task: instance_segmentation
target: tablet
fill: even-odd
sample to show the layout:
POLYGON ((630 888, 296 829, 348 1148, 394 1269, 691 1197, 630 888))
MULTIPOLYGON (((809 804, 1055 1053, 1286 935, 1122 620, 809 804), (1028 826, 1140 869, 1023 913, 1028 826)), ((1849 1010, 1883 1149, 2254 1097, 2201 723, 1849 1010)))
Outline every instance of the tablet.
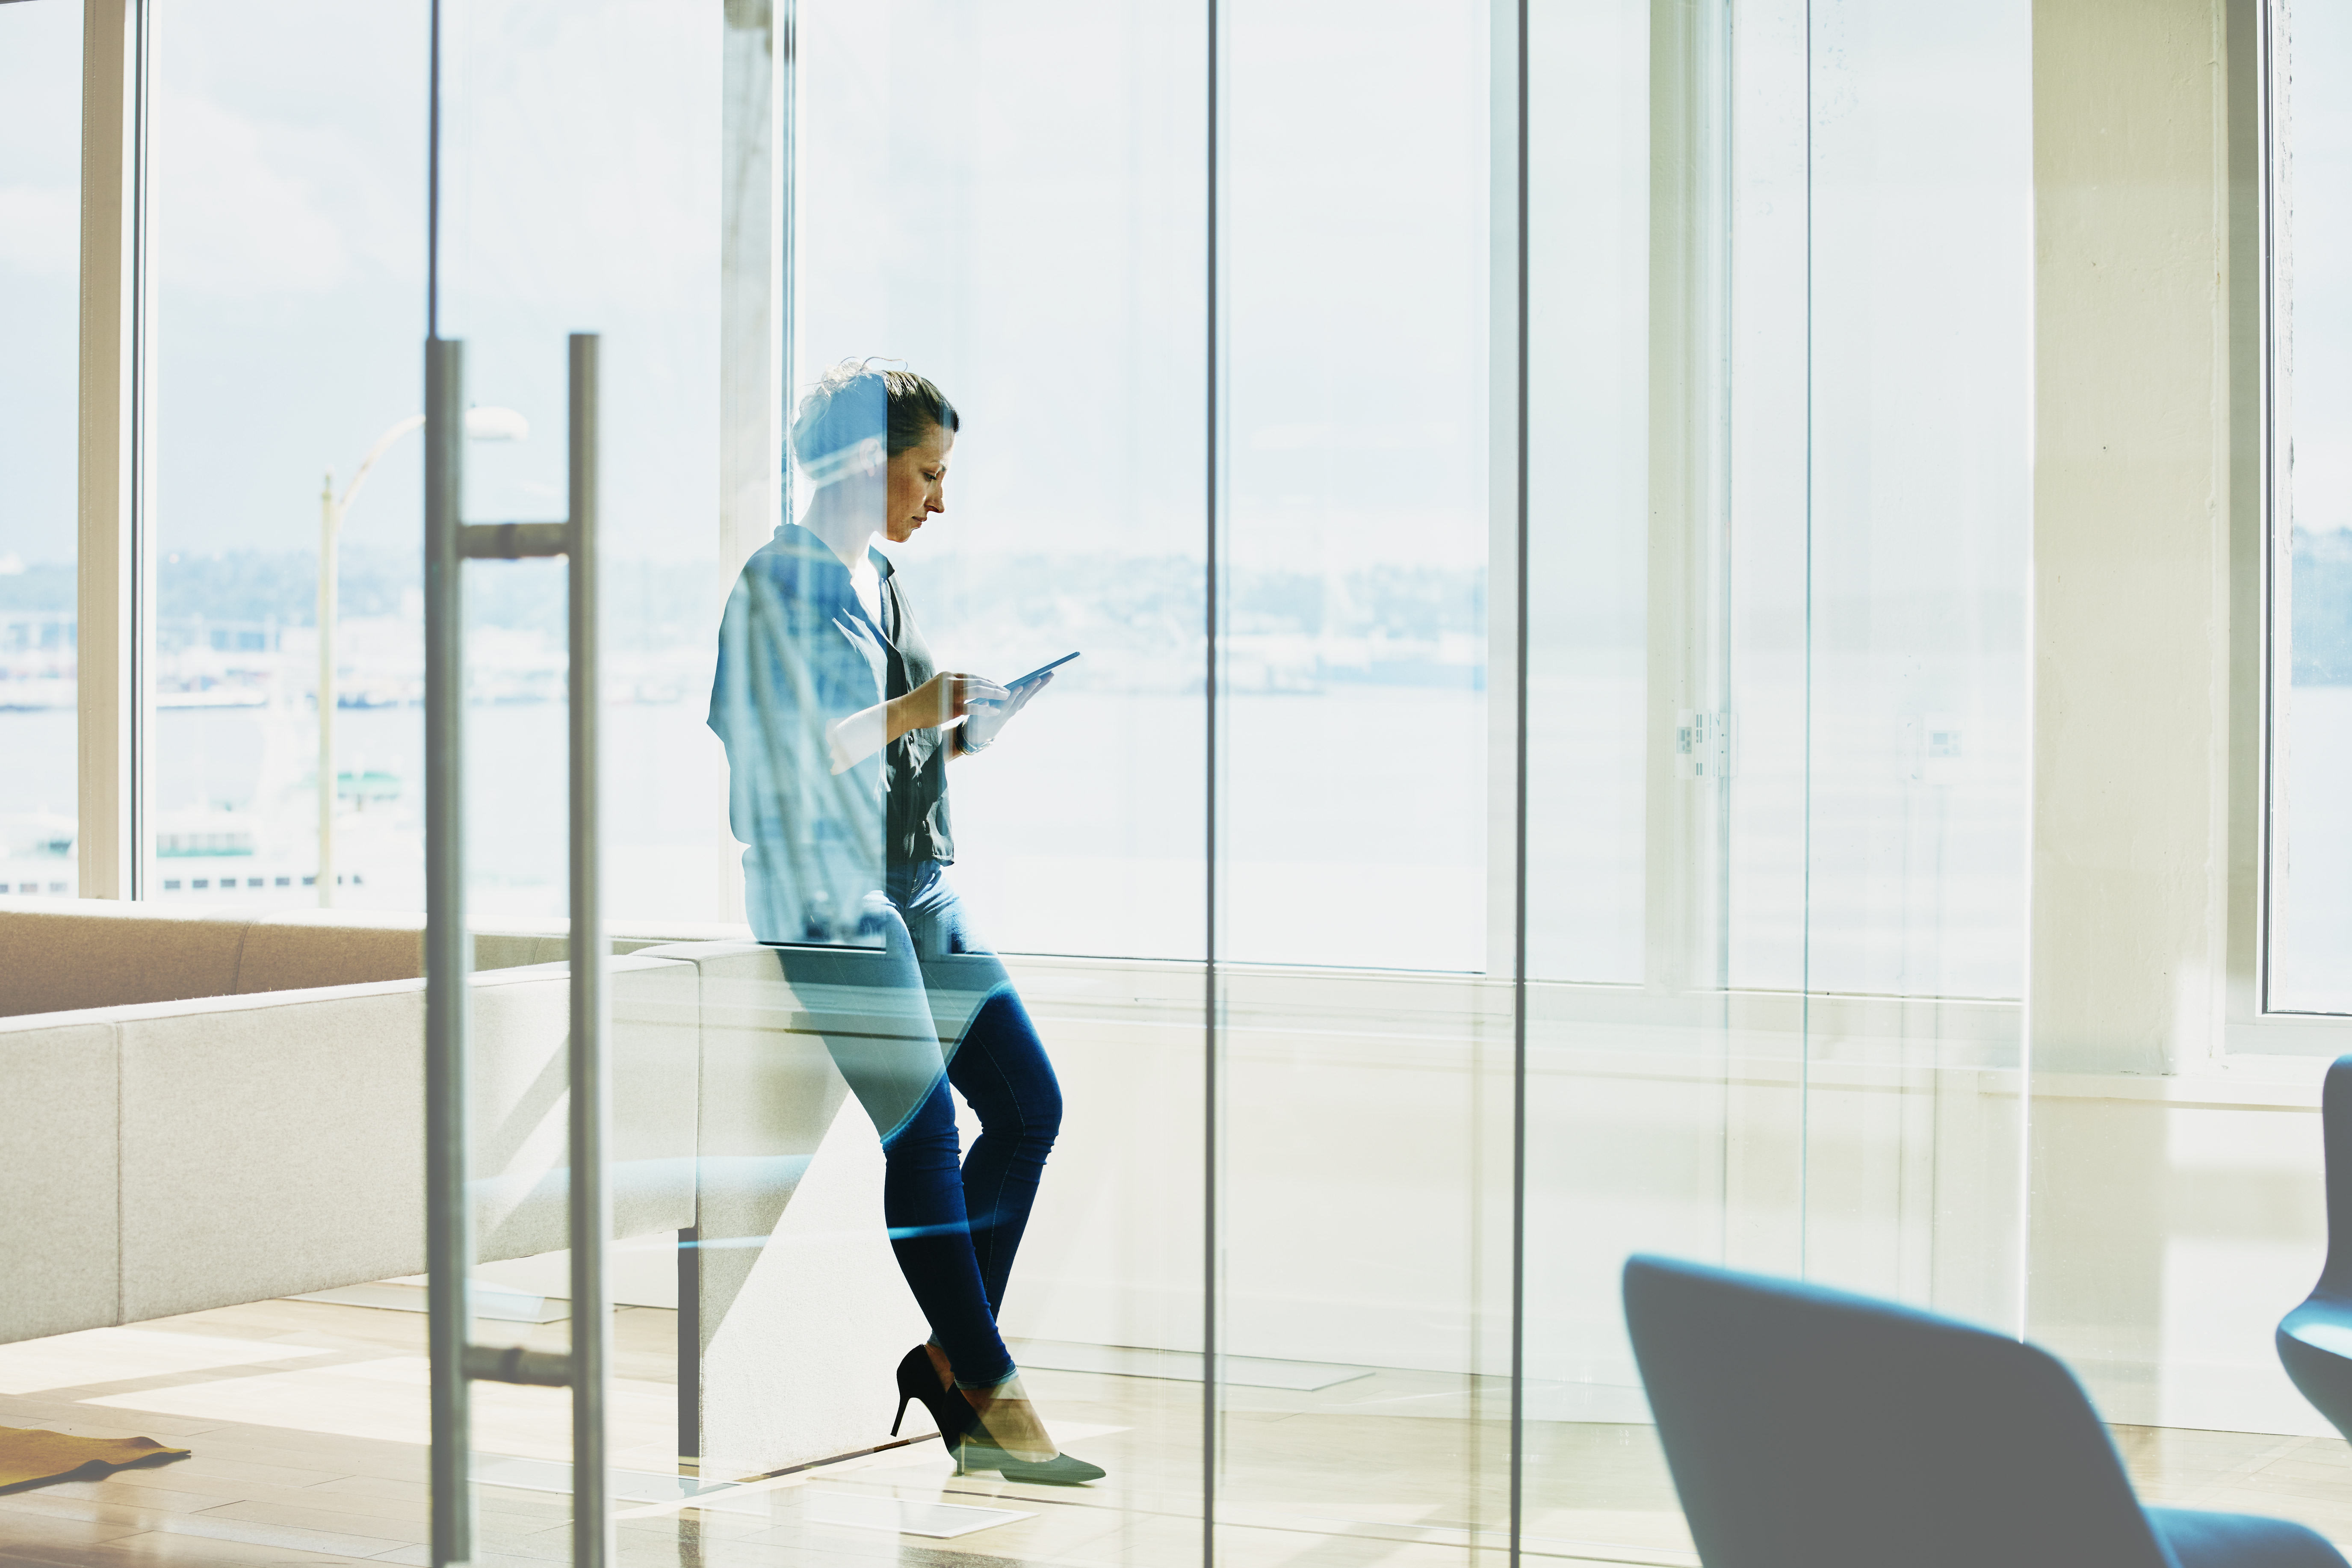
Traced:
POLYGON ((1008 690, 1013 690, 1035 680, 1054 669, 1079 657, 1079 652, 1072 652, 1010 681, 1003 683, 1008 690))

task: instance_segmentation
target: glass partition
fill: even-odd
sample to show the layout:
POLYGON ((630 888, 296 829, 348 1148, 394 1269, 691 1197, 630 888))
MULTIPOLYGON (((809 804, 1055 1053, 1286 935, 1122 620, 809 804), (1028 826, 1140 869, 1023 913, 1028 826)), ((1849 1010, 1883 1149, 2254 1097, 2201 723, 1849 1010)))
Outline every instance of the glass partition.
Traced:
POLYGON ((1530 33, 1530 734, 1524 1550, 1667 1562, 1690 1550, 1624 1336, 1616 1273, 1628 1251, 1655 1252, 1837 1284, 2017 1330, 2021 1295, 2021 1067, 2031 288, 2030 26, 2021 5, 1935 16, 1861 0, 1829 6, 1744 3, 1714 8, 1575 4, 1536 8, 1530 33))
MULTIPOLYGON (((1805 542, 1804 984, 1808 992, 1804 1267, 1808 1277, 2022 1331, 2022 1116, 2009 1089, 2022 1061, 2030 710, 2026 637, 2032 508, 2032 17, 2021 2, 1937 12, 1853 0, 1810 12, 1809 445, 1805 542)), ((1794 611, 1793 595, 1751 623, 1759 644, 1778 641, 1768 616, 1794 611)))
MULTIPOLYGON (((462 345, 464 386, 446 424, 465 524, 520 524, 463 563, 462 777, 474 962, 467 1207, 473 1226, 471 1451, 429 1454, 422 1277, 351 1281, 112 1346, 210 1382, 133 1391, 142 1420, 224 1423, 216 1383, 295 1448, 248 1441, 226 1512, 328 1556, 424 1558, 428 1464, 471 1502, 476 1562, 562 1561, 572 1549, 572 1401, 559 1360, 610 1332, 606 1490, 620 1561, 689 1564, 938 1554, 1075 1567, 1497 1556, 1681 1563, 1693 1556, 1622 1320, 1620 1272, 1641 1251, 1819 1280, 2019 1327, 2032 230, 2030 16, 2022 0, 1932 13, 1889 0, 1150 5, 1138 0, 737 0, 696 11, 623 0, 414 0, 361 14, 247 0, 157 0, 152 67, 158 900, 304 918, 404 963, 425 888, 423 340, 462 345), (568 1125, 567 745, 584 722, 600 763, 610 1070, 611 1324, 574 1318, 564 1214, 582 1164, 568 1125), (597 478, 602 702, 570 710, 569 563, 533 529, 571 516, 597 478), (594 461, 572 449, 571 333, 599 341, 594 461), (281 1366, 318 1334, 347 1363, 281 1366)), ((32 479, 0 495, 0 697, 70 676, 71 469, 5 418, 0 452, 32 479)), ((0 310, 68 385, 70 342, 41 336, 72 263, 55 137, 3 138, 0 310)), ((422 1005, 408 971, 361 987, 391 1022, 309 1036, 329 1081, 412 1089, 422 1005)), ((72 767, 56 730, 0 812, 52 835, 72 767)), ((56 3, 0 6, 0 27, 71 74, 56 3)), ((360 1182, 407 1224, 415 1146, 399 1142, 360 1182)), ((52 844, 0 846, 8 881, 47 881, 52 844)), ((329 1127, 340 1142, 416 1120, 407 1100, 329 1127)), ((11 125, 67 112, 32 89, 0 100, 11 125)))
POLYGON ((1344 1533, 1379 1552, 1422 1542, 1456 1550, 1508 1541, 1510 997, 1483 977, 1509 968, 1510 915, 1496 921, 1496 866, 1508 867, 1509 696, 1491 680, 1490 594, 1496 542, 1511 540, 1510 485, 1493 482, 1492 22, 1484 6, 1271 3, 1219 13, 1218 258, 1220 415, 1217 837, 1216 1384, 1215 1553, 1246 1558, 1344 1533))
MULTIPOLYGON (((930 509, 875 543, 933 665, 1004 682, 1076 652, 982 749, 946 762, 952 858, 938 883, 960 899, 969 937, 996 952, 1058 1084, 1059 1126, 996 1317, 1002 1338, 1055 1444, 1109 1474, 1081 1489, 1025 1485, 1008 1470, 967 1472, 929 1442, 811 1478, 793 1505, 799 1550, 873 1551, 875 1510, 929 1508, 949 1545, 1050 1563, 1197 1552, 1202 1460, 1201 1365, 1204 870, 1204 35, 1197 8, 1028 3, 977 7, 814 0, 796 8, 788 405, 794 458, 783 518, 826 533, 836 512, 822 452, 803 443, 812 387, 860 367, 927 377, 953 406, 958 425, 930 509)), ((1003 1107, 971 1076, 982 1071, 1029 1095, 1037 1079, 983 1014, 961 1039, 944 1028, 971 1195, 1003 1107)), ((957 1326, 934 1320, 935 1337, 951 1350, 957 1326)), ((975 1240, 995 1229, 974 1202, 975 1240)))
MULTIPOLYGON (((456 509, 464 526, 560 524, 593 507, 597 679, 602 699, 583 732, 567 686, 578 650, 568 615, 583 569, 564 552, 458 566, 463 659, 462 770, 464 886, 478 960, 512 942, 509 931, 561 931, 572 907, 570 759, 583 734, 597 767, 600 897, 605 932, 621 953, 686 938, 746 937, 739 853, 730 839, 727 755, 713 727, 713 677, 732 566, 720 510, 722 153, 728 28, 716 9, 690 17, 638 6, 476 0, 441 8, 433 330, 462 360, 462 479, 456 509), (593 392, 573 379, 572 334, 593 334, 593 392)), ((754 1474, 808 1456, 773 1456, 719 1409, 768 1370, 762 1398, 778 1393, 773 1369, 747 1368, 727 1352, 748 1310, 743 1274, 786 1242, 770 1173, 727 1181, 710 1170, 795 1157, 803 1109, 754 1150, 735 1146, 721 1108, 770 1105, 797 1064, 780 1041, 777 1072, 730 1053, 736 1036, 700 1029, 702 973, 691 960, 615 961, 605 981, 604 1182, 613 1213, 602 1276, 609 1321, 592 1325, 578 1303, 566 1229, 567 1205, 588 1201, 572 1179, 582 1155, 564 1087, 580 1028, 568 1037, 517 1034, 521 992, 478 982, 472 994, 473 1343, 603 1358, 604 1494, 618 1552, 691 1552, 703 1527, 679 1510, 705 1473, 754 1474), (499 1312, 505 1300, 547 1302, 538 1316, 499 1312), (737 1223, 766 1201, 765 1226, 737 1223)), ((575 1395, 564 1387, 478 1378, 471 1384, 472 1501, 477 1553, 573 1551, 575 1395)), ((768 1497, 740 1500, 711 1529, 768 1521, 768 1497)), ((790 1026, 748 980, 753 1029, 790 1026)))
POLYGON ((1793 1272, 1785 1213, 1798 1161, 1789 1065, 1755 998, 1727 989, 1731 955, 1759 912, 1730 901, 1731 815, 1748 789, 1748 712, 1731 712, 1728 387, 1731 194, 1735 123, 1728 8, 1592 3, 1531 7, 1527 42, 1528 485, 1524 1282, 1517 1302, 1525 1356, 1521 1399, 1522 1552, 1684 1562, 1690 1548, 1623 1325, 1618 1272, 1633 1251, 1793 1272))

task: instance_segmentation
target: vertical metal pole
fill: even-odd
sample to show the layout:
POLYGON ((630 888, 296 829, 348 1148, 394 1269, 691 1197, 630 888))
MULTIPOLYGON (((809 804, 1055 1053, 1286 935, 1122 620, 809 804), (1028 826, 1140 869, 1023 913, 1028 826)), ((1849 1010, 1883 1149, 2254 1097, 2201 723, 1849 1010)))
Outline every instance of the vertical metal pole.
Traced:
POLYGON ((426 1092, 426 1200, 431 1418, 432 1563, 438 1568, 465 1564, 471 1556, 470 1404, 464 1358, 472 1326, 469 1274, 473 1258, 465 1101, 471 946, 465 921, 462 778, 463 703, 461 561, 459 541, 463 444, 462 343, 437 340, 427 342, 425 451, 426 1092))
POLYGON ((1515 1568, 1522 1563, 1526 1494, 1526 1286, 1527 1282, 1528 961, 1530 667, 1529 410, 1530 202, 1529 0, 1517 0, 1514 20, 1514 325, 1516 350, 1514 371, 1514 663, 1512 991, 1512 1081, 1507 1561, 1515 1568))
POLYGON ((1814 55, 1816 36, 1812 0, 1804 5, 1804 212, 1806 219, 1804 277, 1804 557, 1801 834, 1800 1021, 1797 1150, 1797 1278, 1810 1279, 1811 1050, 1811 1015, 1814 907, 1811 901, 1815 818, 1814 721, 1816 626, 1815 488, 1816 413, 1815 384, 1815 235, 1814 55))
POLYGON ((677 1232, 677 1448, 681 1468, 692 1461, 698 1475, 700 1453, 701 1332, 700 1310, 701 1273, 699 1264, 698 1226, 687 1226, 677 1232))
POLYGON ((571 1018, 570 1098, 573 1560, 576 1568, 604 1568, 612 1560, 614 1533, 607 1505, 606 1399, 611 1324, 604 1258, 611 1227, 611 1203, 606 1179, 606 992, 601 921, 597 776, 598 710, 596 560, 598 336, 575 333, 569 338, 569 518, 571 1018))
POLYGON ((1204 1568, 1214 1568, 1222 1373, 1220 1359, 1222 1100, 1219 952, 1219 861, 1220 598, 1222 496, 1222 374, 1220 298, 1220 56, 1222 45, 1219 0, 1207 0, 1204 15, 1206 38, 1205 125, 1204 563, 1204 801, 1203 1145, 1202 1490, 1202 1561, 1204 1568))
POLYGON ((795 216, 796 213, 797 0, 776 0, 775 23, 779 33, 776 56, 775 245, 777 253, 774 353, 780 388, 777 443, 779 475, 778 523, 791 520, 793 505, 790 478, 782 472, 783 431, 793 413, 792 395, 796 331, 795 216))

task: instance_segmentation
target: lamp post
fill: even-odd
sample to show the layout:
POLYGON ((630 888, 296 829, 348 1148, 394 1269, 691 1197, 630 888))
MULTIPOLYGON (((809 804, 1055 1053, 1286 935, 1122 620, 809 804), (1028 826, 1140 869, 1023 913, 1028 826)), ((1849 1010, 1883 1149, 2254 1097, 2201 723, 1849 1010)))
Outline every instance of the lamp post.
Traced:
MULTIPOLYGON (((338 542, 342 521, 374 465, 397 440, 424 426, 425 416, 417 414, 395 423, 371 447, 339 499, 330 470, 322 486, 318 611, 318 864, 316 885, 320 907, 331 907, 334 900, 333 825, 339 782, 334 761, 334 739, 338 542)), ((466 413, 466 436, 472 441, 523 440, 529 436, 528 421, 518 412, 499 407, 475 407, 466 413)))

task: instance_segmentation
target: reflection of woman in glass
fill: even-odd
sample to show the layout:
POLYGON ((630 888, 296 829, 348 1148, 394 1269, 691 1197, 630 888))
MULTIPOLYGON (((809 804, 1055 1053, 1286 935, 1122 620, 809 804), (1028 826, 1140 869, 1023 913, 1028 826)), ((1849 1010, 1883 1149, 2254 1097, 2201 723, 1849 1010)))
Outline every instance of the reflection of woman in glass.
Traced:
POLYGON ((887 1161, 884 1208, 896 1257, 932 1333, 899 1364, 900 1406, 920 1398, 964 1468, 992 1469, 1019 1481, 1078 1482, 1105 1472, 1058 1452, 1024 1391, 995 1321, 1060 1113, 1059 1088, 1037 1035, 1001 963, 977 940, 942 872, 954 857, 945 794, 948 761, 983 750, 1051 676, 1012 691, 975 676, 937 669, 877 536, 902 544, 944 507, 943 482, 960 419, 939 388, 918 374, 837 364, 802 402, 792 433, 794 458, 814 489, 800 524, 787 524, 746 564, 727 607, 709 721, 730 753, 731 822, 745 852, 747 912, 759 941, 777 944, 785 975, 881 1135, 887 1161), (975 1110, 982 1130, 961 1165, 950 1085, 975 1110))

